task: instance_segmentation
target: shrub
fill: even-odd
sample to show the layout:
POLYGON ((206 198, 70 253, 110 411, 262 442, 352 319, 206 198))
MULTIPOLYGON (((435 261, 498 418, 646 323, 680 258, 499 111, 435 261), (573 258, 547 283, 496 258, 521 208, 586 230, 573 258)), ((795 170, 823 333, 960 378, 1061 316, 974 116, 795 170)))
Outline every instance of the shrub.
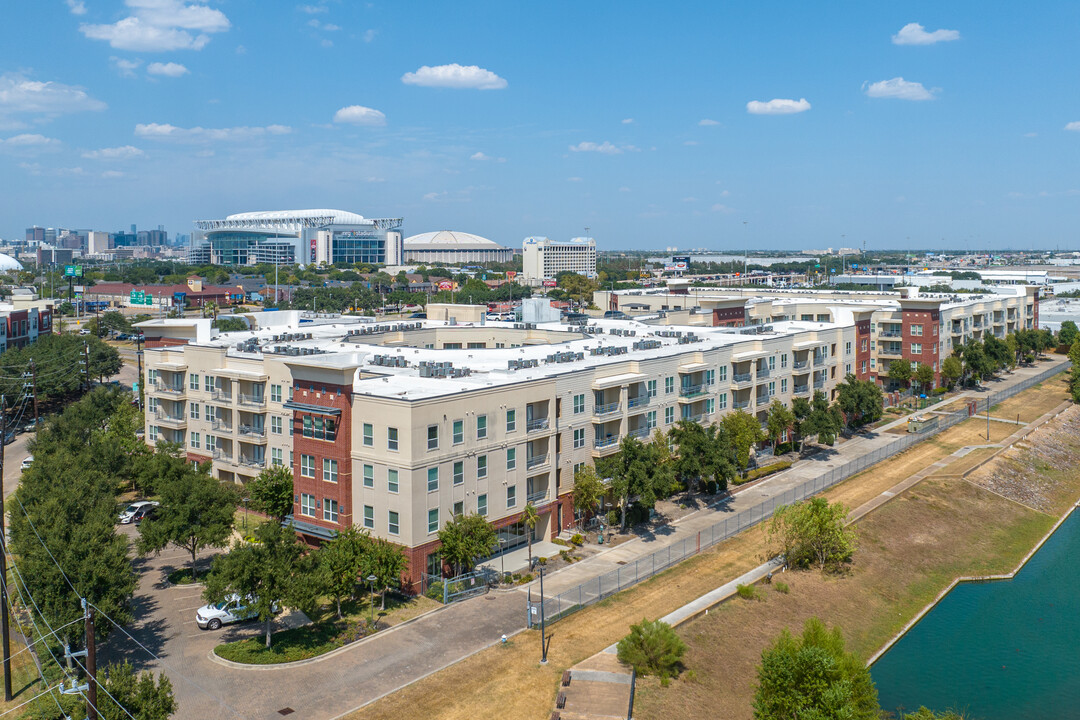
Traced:
POLYGON ((618 510, 610 510, 606 515, 606 525, 610 527, 616 526, 620 524, 621 520, 621 516, 618 510))
POLYGON ((571 538, 571 543, 579 547, 583 545, 585 541, 585 539, 583 535, 579 533, 575 533, 571 538))
POLYGON ((560 556, 563 560, 569 564, 573 562, 570 554, 568 550, 560 550, 560 556))
POLYGON ((531 573, 529 573, 519 576, 515 576, 519 584, 527 584, 533 581, 534 577, 531 573))
POLYGON ((341 645, 349 644, 377 632, 377 627, 370 622, 368 618, 362 618, 348 624, 333 638, 332 642, 341 645))
POLYGON ((947 388, 941 387, 933 389, 932 393, 935 395, 943 395, 947 392, 947 388))
POLYGON ((572 544, 560 538, 557 537, 552 539, 552 543, 565 547, 570 547, 572 544))
POLYGON ((429 587, 425 594, 426 597, 437 601, 442 602, 444 594, 444 585, 442 581, 434 581, 429 587))
POLYGON ((790 468, 792 465, 792 461, 781 461, 764 467, 748 470, 744 477, 735 480, 735 484, 743 484, 790 468))
POLYGON ((639 675, 657 675, 662 679, 669 678, 677 675, 681 667, 681 659, 686 651, 686 646, 671 627, 662 621, 650 621, 643 619, 639 624, 631 625, 630 634, 619 641, 617 648, 619 661, 631 665, 639 675))
POLYGON ((758 599, 758 593, 756 587, 752 585, 738 584, 737 587, 737 592, 738 596, 744 599, 751 600, 758 599))
POLYGON ((775 591, 783 594, 787 594, 791 591, 787 583, 781 581, 777 581, 773 583, 773 587, 775 591))

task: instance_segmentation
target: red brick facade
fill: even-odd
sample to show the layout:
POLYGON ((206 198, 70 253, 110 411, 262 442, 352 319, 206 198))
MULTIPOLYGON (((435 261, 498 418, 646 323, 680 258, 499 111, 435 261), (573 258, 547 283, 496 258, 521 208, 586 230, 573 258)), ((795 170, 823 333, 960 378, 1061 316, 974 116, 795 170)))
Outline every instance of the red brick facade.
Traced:
POLYGON ((741 307, 719 308, 713 310, 712 325, 715 327, 727 326, 732 327, 742 327, 745 323, 745 309, 742 305, 741 307))
POLYGON ((853 369, 857 379, 865 381, 871 379, 870 373, 871 341, 871 322, 868 318, 864 320, 860 320, 855 323, 856 332, 855 337, 855 365, 853 369))
POLYGON ((934 377, 934 387, 940 386, 940 360, 938 346, 941 338, 940 317, 940 309, 926 309, 902 308, 902 357, 912 363, 927 364, 935 368, 934 377), (912 344, 921 344, 921 353, 912 353, 912 344), (921 335, 914 334, 912 326, 921 326, 921 335))
POLYGON ((339 414, 310 413, 295 409, 293 416, 293 451, 294 518, 330 530, 341 530, 353 525, 352 505, 351 438, 351 387, 347 387, 316 382, 298 381, 293 390, 293 400, 299 403, 341 410, 339 414), (334 440, 305 437, 304 432, 305 417, 309 419, 311 428, 332 419, 335 425, 334 440), (302 514, 300 499, 302 493, 311 494, 315 499, 314 516, 302 514), (337 460, 337 478, 335 483, 324 478, 324 460, 337 460), (338 505, 337 522, 325 518, 327 501, 336 501, 338 505), (313 477, 302 474, 302 458, 313 458, 313 477))

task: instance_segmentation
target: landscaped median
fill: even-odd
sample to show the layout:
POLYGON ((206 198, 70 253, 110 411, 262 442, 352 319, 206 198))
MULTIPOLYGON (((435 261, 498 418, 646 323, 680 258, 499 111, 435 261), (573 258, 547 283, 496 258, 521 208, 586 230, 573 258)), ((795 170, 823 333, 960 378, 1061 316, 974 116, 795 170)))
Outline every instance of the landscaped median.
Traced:
POLYGON ((310 623, 274 632, 270 649, 265 646, 265 638, 261 635, 221 644, 214 648, 214 655, 231 662, 253 665, 272 665, 307 660, 321 656, 379 632, 408 621, 439 608, 441 604, 423 596, 411 597, 388 595, 386 609, 374 608, 375 625, 371 623, 371 607, 366 598, 342 603, 342 619, 338 619, 333 603, 321 603, 319 612, 314 614, 310 623))

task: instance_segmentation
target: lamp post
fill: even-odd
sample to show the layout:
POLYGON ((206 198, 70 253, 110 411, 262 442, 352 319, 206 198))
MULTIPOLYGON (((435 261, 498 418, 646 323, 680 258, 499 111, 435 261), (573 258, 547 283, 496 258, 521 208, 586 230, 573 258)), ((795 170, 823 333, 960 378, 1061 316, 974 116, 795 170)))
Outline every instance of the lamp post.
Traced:
POLYGON ((374 584, 378 578, 373 573, 366 578, 369 584, 370 596, 370 602, 371 612, 370 610, 371 625, 374 626, 374 584))
POLYGON ((543 579, 544 575, 544 567, 542 564, 539 569, 540 593, 541 593, 540 604, 541 628, 542 657, 540 662, 543 666, 547 664, 547 660, 546 625, 544 603, 543 579))
POLYGON ((501 580, 505 582, 505 559, 504 548, 507 543, 505 536, 500 535, 498 538, 498 542, 500 549, 501 580))
POLYGON ((247 527, 248 511, 248 505, 250 498, 245 496, 242 501, 244 506, 244 518, 243 527, 246 532, 247 527))

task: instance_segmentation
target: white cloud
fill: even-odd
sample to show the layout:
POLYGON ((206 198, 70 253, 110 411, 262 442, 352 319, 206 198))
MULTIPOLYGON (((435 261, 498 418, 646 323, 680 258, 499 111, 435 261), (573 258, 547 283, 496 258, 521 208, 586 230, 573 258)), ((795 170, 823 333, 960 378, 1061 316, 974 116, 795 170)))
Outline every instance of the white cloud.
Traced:
POLYGON ((184 65, 173 62, 164 63, 154 62, 147 67, 148 74, 175 78, 189 73, 189 71, 184 65))
POLYGON ((921 83, 906 81, 901 76, 892 79, 876 82, 866 86, 866 95, 872 98, 889 98, 916 101, 922 101, 935 99, 932 91, 925 88, 921 83))
POLYGON ((145 152, 140 149, 130 145, 99 149, 82 153, 82 157, 89 159, 112 160, 126 160, 145 157, 145 152))
POLYGON ((729 214, 735 212, 733 208, 721 203, 717 203, 712 205, 710 209, 714 212, 717 212, 725 214, 729 214))
POLYGON ((1080 121, 1075 121, 1067 123, 1064 129, 1068 131, 1075 131, 1080 132, 1080 121))
POLYGON ((621 193, 628 193, 632 192, 631 188, 626 186, 622 186, 617 190, 621 193))
POLYGON ((694 140, 688 140, 683 142, 683 145, 688 146, 696 146, 699 144, 698 141, 694 140))
POLYGON ((939 29, 928 33, 921 24, 912 22, 906 25, 896 34, 892 36, 892 43, 898 45, 931 45, 939 42, 960 40, 960 31, 953 30, 939 29))
POLYGON ((11 137, 5 140, 0 140, 0 143, 7 147, 19 147, 24 148, 57 146, 61 144, 61 141, 38 134, 20 134, 11 137))
POLYGON ((235 48, 235 54, 240 55, 245 55, 247 52, 247 48, 242 43, 235 48))
POLYGON ((309 14, 319 14, 328 12, 328 7, 324 5, 299 5, 296 10, 309 14))
MULTIPOLYGON (((583 141, 575 145, 568 146, 571 152, 595 152, 610 155, 621 154, 624 152, 624 148, 615 145, 607 141, 599 144, 587 141, 583 141)), ((637 149, 627 145, 625 149, 637 149)))
POLYGON ((374 29, 368 29, 362 34, 362 38, 363 42, 368 43, 372 42, 375 38, 378 31, 374 29))
POLYGON ((51 115, 84 111, 99 111, 106 109, 106 104, 89 96, 82 88, 50 81, 44 82, 29 79, 23 74, 14 72, 0 75, 0 116, 23 113, 39 113, 51 115))
POLYGON ((718 121, 711 119, 706 118, 699 121, 698 124, 700 126, 719 126, 721 123, 718 121))
POLYGON ((567 178, 567 182, 581 182, 584 180, 580 177, 575 176, 567 178))
POLYGON ((344 123, 369 126, 382 126, 386 124, 386 117, 384 113, 374 109, 359 105, 352 105, 340 109, 333 115, 333 122, 338 123, 344 123))
POLYGON ((108 170, 101 173, 101 177, 105 179, 114 179, 124 177, 124 173, 120 171, 112 170, 108 170))
POLYGON ((307 25, 317 30, 330 31, 335 31, 340 30, 340 26, 329 23, 321 23, 318 19, 314 18, 308 21, 307 25))
POLYGON ((122 50, 160 52, 184 49, 201 50, 210 40, 209 34, 227 31, 232 25, 224 13, 207 5, 187 4, 181 0, 124 0, 132 14, 112 24, 82 24, 79 29, 87 38, 109 42, 111 47, 122 50))
POLYGON ((168 124, 151 123, 135 125, 135 136, 155 140, 197 143, 215 141, 240 141, 269 136, 288 134, 293 130, 289 127, 280 125, 258 126, 251 127, 245 126, 222 128, 205 128, 201 127, 183 128, 168 124))
POLYGON ((402 77, 402 82, 406 84, 428 87, 438 87, 458 89, 478 89, 482 90, 503 89, 507 87, 507 81, 491 71, 475 66, 463 66, 456 63, 438 66, 423 66, 414 72, 405 73, 402 77))
POLYGON ((635 122, 634 118, 626 118, 621 121, 622 124, 632 124, 635 122))
POLYGON ((692 203, 697 202, 697 198, 692 196, 690 196, 682 198, 682 202, 687 203, 692 203))
POLYGON ((83 0, 65 0, 71 14, 76 15, 83 15, 87 13, 87 9, 83 0))
POLYGON ((136 77, 136 71, 142 64, 142 60, 131 60, 113 56, 109 59, 111 64, 121 77, 136 77))
POLYGON ((1023 137, 1028 138, 1034 138, 1038 136, 1038 132, 1028 132, 1023 135, 1023 137))
POLYGON ((770 115, 779 115, 800 113, 811 109, 811 104, 804 98, 797 101, 790 99, 783 99, 777 98, 766 102, 758 101, 751 101, 747 103, 747 112, 751 114, 770 115))
POLYGON ((493 161, 499 163, 507 162, 505 157, 493 157, 479 151, 470 156, 470 159, 476 161, 493 161))

